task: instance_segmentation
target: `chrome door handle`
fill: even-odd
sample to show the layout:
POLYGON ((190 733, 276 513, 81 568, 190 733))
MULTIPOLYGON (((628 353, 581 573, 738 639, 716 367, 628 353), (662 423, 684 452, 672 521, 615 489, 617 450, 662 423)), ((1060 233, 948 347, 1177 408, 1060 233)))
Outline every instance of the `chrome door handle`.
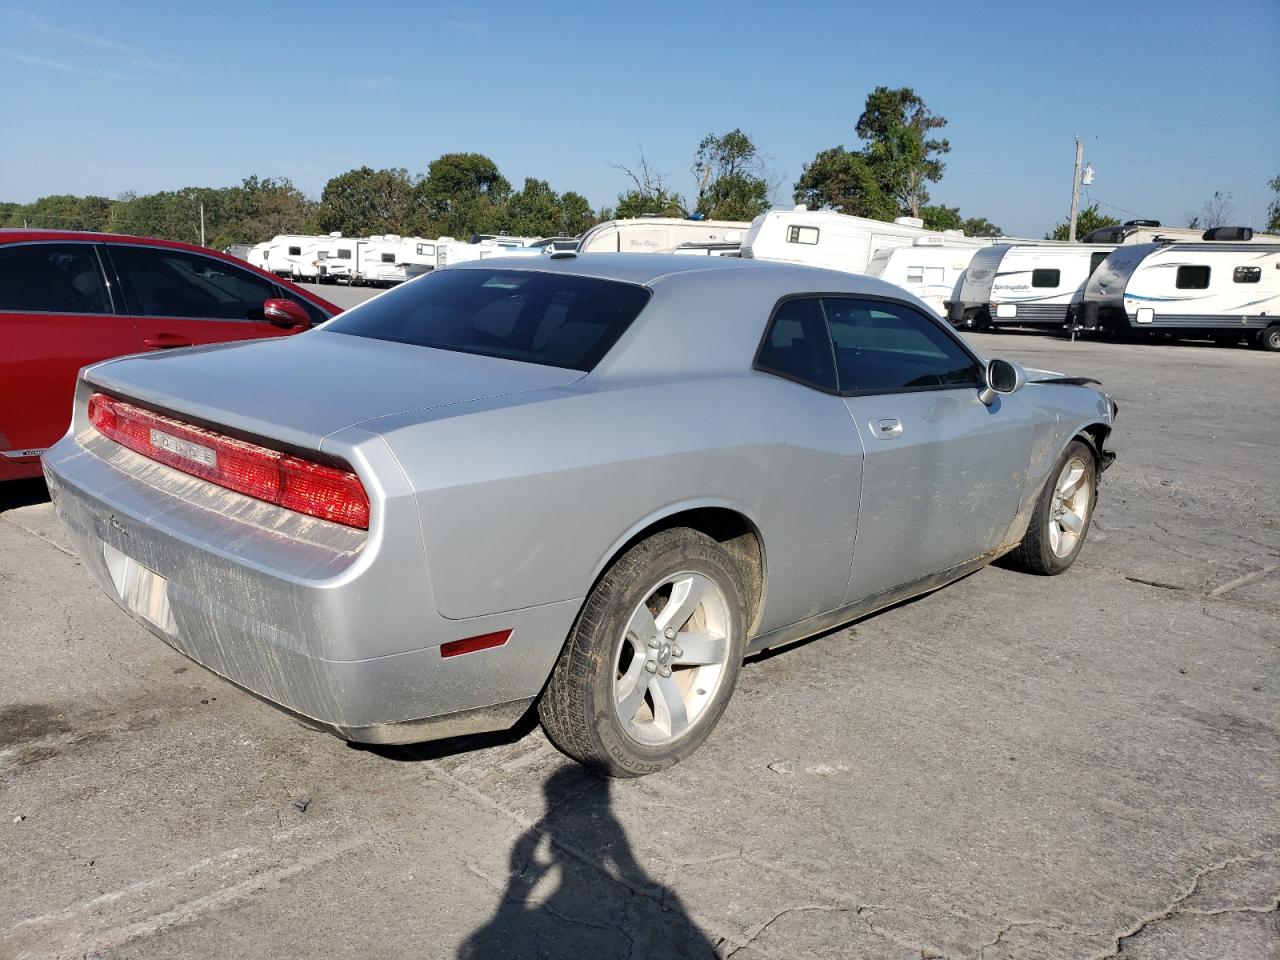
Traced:
POLYGON ((882 439, 894 438, 901 435, 903 431, 903 427, 900 421, 896 418, 880 419, 874 426, 874 434, 882 439))

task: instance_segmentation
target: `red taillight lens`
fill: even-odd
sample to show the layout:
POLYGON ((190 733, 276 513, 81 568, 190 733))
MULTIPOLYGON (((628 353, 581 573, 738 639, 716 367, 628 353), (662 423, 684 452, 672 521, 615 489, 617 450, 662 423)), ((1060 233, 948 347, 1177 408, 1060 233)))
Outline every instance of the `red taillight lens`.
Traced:
POLYGON ((441 657, 446 658, 501 646, 505 644, 512 634, 512 629, 505 630, 468 638, 443 643, 439 648, 441 657))
POLYGON ((88 419, 99 432, 122 445, 149 458, 228 489, 314 517, 365 530, 369 524, 369 500, 360 480, 353 472, 315 463, 188 424, 97 392, 88 401, 88 419))

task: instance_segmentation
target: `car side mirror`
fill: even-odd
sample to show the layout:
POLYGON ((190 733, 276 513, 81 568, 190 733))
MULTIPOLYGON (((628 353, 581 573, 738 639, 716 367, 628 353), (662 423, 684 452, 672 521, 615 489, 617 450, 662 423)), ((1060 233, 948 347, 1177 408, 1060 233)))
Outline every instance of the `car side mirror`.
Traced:
POLYGON ((979 390, 978 399, 987 406, 991 406, 999 395, 1014 393, 1023 387, 1027 381, 1026 372, 1019 364, 1001 359, 993 359, 988 361, 985 372, 985 385, 979 390))
POLYGON ((276 326, 288 328, 300 328, 305 329, 311 326, 310 318, 305 309, 292 300, 283 298, 272 298, 266 300, 263 305, 264 320, 276 326))

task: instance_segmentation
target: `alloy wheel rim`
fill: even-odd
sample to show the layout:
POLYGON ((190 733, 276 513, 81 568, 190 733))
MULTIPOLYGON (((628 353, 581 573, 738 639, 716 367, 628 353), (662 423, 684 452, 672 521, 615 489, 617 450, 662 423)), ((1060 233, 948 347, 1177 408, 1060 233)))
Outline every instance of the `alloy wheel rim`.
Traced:
POLYGON ((730 652, 728 605, 720 586, 703 574, 686 571, 667 576, 651 588, 633 612, 615 649, 612 700, 615 713, 628 736, 643 745, 664 746, 682 738, 697 724, 716 695, 727 670, 730 652))
POLYGON ((1091 504, 1092 491, 1085 481, 1088 474, 1086 464, 1079 457, 1071 459, 1065 464, 1056 481, 1049 519, 1049 541, 1051 550, 1059 558, 1067 557, 1073 552, 1083 535, 1091 504))

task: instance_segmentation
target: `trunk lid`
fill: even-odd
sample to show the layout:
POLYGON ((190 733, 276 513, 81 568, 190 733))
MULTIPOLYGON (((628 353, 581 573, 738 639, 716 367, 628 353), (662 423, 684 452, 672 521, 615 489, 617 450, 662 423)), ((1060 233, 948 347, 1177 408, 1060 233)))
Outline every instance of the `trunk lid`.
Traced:
POLYGON ((358 423, 385 416, 565 385, 585 376, 579 371, 365 338, 318 329, 295 337, 207 346, 167 353, 143 354, 111 361, 90 368, 85 375, 90 383, 139 403, 306 449, 318 449, 323 437, 358 423))

